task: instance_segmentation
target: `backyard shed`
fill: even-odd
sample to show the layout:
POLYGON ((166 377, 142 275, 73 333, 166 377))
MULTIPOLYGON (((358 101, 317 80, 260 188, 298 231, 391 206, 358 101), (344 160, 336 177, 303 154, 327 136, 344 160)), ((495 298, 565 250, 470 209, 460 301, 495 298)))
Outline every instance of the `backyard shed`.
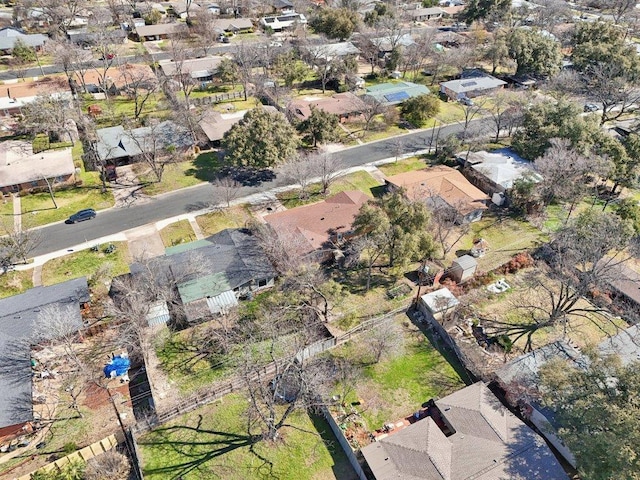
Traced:
POLYGON ((428 316, 433 317, 444 314, 447 310, 451 309, 459 304, 458 300, 449 289, 445 287, 430 293, 421 296, 421 300, 418 307, 422 312, 428 316))
POLYGON ((450 272, 450 276, 458 283, 462 283, 472 278, 477 268, 477 261, 473 256, 469 255, 463 255, 455 260, 449 270, 450 272))

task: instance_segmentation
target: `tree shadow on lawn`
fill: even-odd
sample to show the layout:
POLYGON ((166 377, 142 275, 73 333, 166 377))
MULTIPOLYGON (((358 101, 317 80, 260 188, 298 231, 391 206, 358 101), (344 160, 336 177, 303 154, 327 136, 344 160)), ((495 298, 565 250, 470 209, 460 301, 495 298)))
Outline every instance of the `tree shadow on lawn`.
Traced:
POLYGON ((219 173, 220 169, 220 160, 218 152, 215 151, 211 152, 205 152, 197 156, 193 162, 193 167, 186 170, 184 175, 193 176, 198 179, 204 181, 213 181, 219 173))
POLYGON ((344 480, 357 480, 357 475, 349 463, 337 439, 331 430, 326 420, 320 414, 309 411, 309 416, 315 429, 318 433, 322 442, 326 447, 333 461, 332 469, 336 478, 344 480))
MULTIPOLYGON (((192 472, 201 470, 202 478, 208 478, 205 474, 211 474, 210 468, 214 465, 206 465, 211 461, 239 448, 248 447, 250 452, 262 461, 264 466, 271 470, 272 466, 270 462, 254 451, 253 446, 261 440, 261 436, 255 436, 203 429, 201 425, 203 418, 200 414, 196 427, 180 425, 161 428, 154 430, 149 436, 149 440, 140 440, 139 444, 156 450, 156 455, 160 454, 167 462, 167 459, 177 457, 177 463, 144 469, 145 474, 162 476, 162 478, 180 479, 192 472), (182 441, 181 438, 189 438, 182 441)), ((230 468, 222 464, 220 464, 221 468, 230 468)))

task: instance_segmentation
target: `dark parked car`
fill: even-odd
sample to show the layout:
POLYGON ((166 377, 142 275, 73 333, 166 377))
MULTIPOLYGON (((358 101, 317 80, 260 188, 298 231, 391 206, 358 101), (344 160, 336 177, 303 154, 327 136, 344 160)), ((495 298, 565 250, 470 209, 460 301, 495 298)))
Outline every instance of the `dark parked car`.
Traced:
POLYGON ((74 214, 70 216, 66 223, 74 223, 81 222, 86 220, 90 220, 96 217, 96 212, 92 209, 86 209, 79 211, 74 214))

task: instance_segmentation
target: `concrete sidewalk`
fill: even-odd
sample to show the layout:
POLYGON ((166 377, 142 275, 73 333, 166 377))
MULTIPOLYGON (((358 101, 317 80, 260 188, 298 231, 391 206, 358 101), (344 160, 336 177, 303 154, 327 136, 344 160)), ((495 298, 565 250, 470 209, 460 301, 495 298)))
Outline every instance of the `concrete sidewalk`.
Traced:
MULTIPOLYGON (((196 217, 225 207, 225 205, 214 205, 195 211, 165 219, 157 222, 89 241, 83 242, 65 249, 34 257, 32 263, 25 265, 16 265, 15 270, 26 270, 39 267, 51 259, 60 257, 71 253, 89 248, 97 244, 122 241, 128 241, 134 252, 144 256, 156 256, 165 252, 158 231, 168 225, 183 220, 188 220, 193 227, 196 217)), ((254 206, 259 210, 261 206, 273 204, 276 194, 300 188, 298 185, 288 185, 283 187, 279 187, 263 192, 236 199, 229 204, 233 206, 247 204, 254 206)), ((339 176, 344 176, 359 171, 366 171, 382 183, 385 179, 377 166, 395 162, 398 160, 394 157, 342 170, 339 176)), ((412 152, 399 157, 398 159, 406 158, 430 152, 428 149, 416 152, 412 152)), ((197 239, 204 236, 201 230, 194 228, 197 239)), ((310 181, 312 183, 321 180, 317 178, 310 181)))

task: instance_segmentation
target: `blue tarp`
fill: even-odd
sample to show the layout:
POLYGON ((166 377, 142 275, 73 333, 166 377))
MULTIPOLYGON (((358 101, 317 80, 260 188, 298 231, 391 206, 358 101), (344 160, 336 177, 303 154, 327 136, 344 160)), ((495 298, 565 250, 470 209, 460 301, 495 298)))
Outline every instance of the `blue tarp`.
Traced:
POLYGON ((129 358, 118 355, 120 356, 114 356, 110 363, 105 366, 103 370, 106 378, 112 378, 120 376, 127 374, 130 367, 130 362, 129 358))

